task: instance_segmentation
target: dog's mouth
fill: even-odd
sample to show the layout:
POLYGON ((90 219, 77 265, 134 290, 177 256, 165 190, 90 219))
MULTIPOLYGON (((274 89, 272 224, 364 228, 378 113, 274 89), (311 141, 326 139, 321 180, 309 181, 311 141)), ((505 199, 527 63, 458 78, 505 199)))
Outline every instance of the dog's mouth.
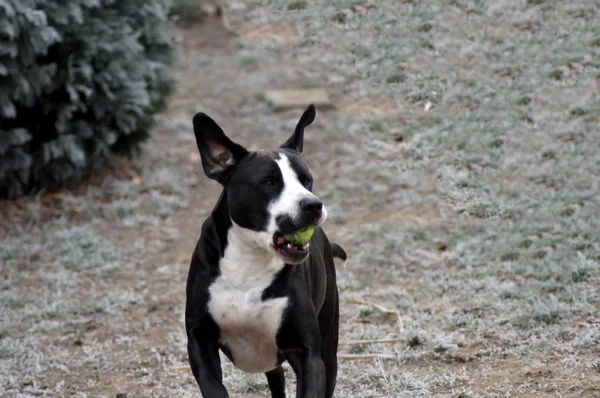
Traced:
POLYGON ((286 240, 282 233, 276 231, 273 236, 273 249, 286 263, 291 264, 295 264, 300 263, 305 260, 309 253, 310 244, 308 242, 300 244, 289 242, 286 240))

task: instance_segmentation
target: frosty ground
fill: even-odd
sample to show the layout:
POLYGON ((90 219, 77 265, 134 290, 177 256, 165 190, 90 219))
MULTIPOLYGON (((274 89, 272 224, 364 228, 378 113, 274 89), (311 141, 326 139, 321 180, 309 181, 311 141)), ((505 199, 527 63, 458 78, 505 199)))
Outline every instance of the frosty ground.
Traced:
MULTIPOLYGON (((600 8, 588 1, 449 1, 273 1, 230 2, 224 9, 227 30, 219 17, 173 30, 179 58, 171 70, 179 85, 141 158, 117 161, 107 169, 61 191, 0 204, 0 396, 148 397, 200 396, 190 371, 178 369, 187 364, 182 316, 189 259, 204 220, 220 193, 218 185, 204 178, 191 129, 191 116, 200 109, 215 118, 233 139, 251 148, 277 146, 291 133, 302 109, 276 110, 263 97, 268 88, 326 87, 336 108, 319 110, 316 123, 306 130, 305 158, 315 177, 315 190, 331 212, 325 231, 348 250, 349 262, 338 271, 341 300, 341 354, 383 354, 380 358, 339 362, 338 397, 518 397, 551 396, 592 397, 600 395, 600 264, 600 158, 600 8), (394 339, 389 343, 356 344, 358 340, 394 339)), ((244 375, 224 361, 225 383, 233 396, 269 396, 263 375, 244 375)), ((288 391, 293 391, 294 374, 288 369, 288 391)))

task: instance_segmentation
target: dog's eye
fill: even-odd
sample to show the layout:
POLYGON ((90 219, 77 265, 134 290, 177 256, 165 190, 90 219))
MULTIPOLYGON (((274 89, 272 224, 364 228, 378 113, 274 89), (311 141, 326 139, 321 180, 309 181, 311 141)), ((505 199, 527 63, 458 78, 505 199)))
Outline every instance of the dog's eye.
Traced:
POLYGON ((307 188, 311 186, 312 182, 313 181, 309 178, 306 178, 302 180, 302 184, 306 187, 307 187, 307 188))
POLYGON ((275 178, 271 177, 262 180, 261 184, 267 186, 275 186, 277 182, 275 178))

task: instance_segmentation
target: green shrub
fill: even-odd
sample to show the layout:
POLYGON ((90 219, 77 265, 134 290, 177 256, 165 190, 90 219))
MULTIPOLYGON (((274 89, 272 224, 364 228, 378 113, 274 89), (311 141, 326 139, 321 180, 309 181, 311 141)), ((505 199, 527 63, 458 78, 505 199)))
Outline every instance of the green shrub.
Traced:
POLYGON ((173 85, 167 75, 166 65, 172 57, 171 41, 167 33, 168 0, 0 0, 0 197, 16 197, 35 189, 56 187, 63 181, 81 176, 86 171, 104 164, 114 153, 130 154, 138 150, 141 143, 148 137, 154 114, 164 106, 165 97, 173 85))

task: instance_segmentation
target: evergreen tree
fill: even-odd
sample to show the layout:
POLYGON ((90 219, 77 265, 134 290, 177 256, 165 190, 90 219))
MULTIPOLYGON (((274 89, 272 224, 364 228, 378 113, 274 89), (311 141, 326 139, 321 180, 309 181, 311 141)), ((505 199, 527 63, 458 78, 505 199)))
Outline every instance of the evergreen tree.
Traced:
POLYGON ((116 153, 128 154, 136 151, 149 134, 154 114, 161 109, 172 85, 165 67, 171 58, 171 42, 166 30, 168 9, 167 0, 0 0, 0 197, 14 197, 38 188, 54 188, 67 179, 79 177, 87 170, 100 166, 116 153))

